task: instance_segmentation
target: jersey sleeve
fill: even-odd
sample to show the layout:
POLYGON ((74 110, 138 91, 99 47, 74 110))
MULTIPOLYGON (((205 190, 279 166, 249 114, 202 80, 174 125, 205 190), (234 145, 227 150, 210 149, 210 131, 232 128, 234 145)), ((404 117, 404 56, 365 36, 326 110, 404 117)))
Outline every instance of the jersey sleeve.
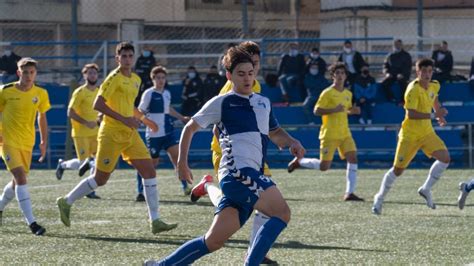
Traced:
POLYGON ((273 114, 272 108, 270 109, 269 120, 269 131, 272 131, 280 127, 279 123, 273 114))
POLYGON ((108 101, 114 93, 116 89, 116 82, 115 82, 117 79, 116 74, 112 74, 107 77, 107 78, 102 84, 100 87, 98 94, 98 96, 102 96, 106 101, 108 101))
POLYGON ((417 90, 414 89, 413 86, 410 86, 407 90, 407 91, 405 95, 405 109, 412 109, 417 110, 419 101, 417 90))
POLYGON ((150 90, 148 90, 144 92, 141 98, 138 108, 139 111, 143 113, 147 113, 149 111, 149 107, 151 99, 151 96, 152 94, 150 90))
POLYGON ((319 108, 328 108, 330 98, 329 95, 328 91, 323 91, 323 92, 320 96, 314 108, 314 109, 319 108))
POLYGON ((222 105, 222 100, 225 98, 221 96, 216 96, 210 100, 206 102, 206 103, 192 118, 194 121, 198 123, 200 127, 205 128, 212 124, 216 124, 221 121, 222 105))
POLYGON ((68 106, 68 109, 78 110, 81 102, 82 100, 80 96, 80 89, 76 89, 72 95, 71 99, 68 106))
POLYGON ((38 110, 40 113, 44 113, 48 111, 51 107, 51 104, 50 104, 48 92, 46 90, 42 90, 41 94, 40 95, 40 100, 38 108, 38 110))

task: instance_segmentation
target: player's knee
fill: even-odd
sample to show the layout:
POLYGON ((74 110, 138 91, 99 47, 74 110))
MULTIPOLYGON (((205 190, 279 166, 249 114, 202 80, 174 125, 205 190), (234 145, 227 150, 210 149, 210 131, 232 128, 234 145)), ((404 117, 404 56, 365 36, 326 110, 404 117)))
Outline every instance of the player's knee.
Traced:
POLYGON ((404 170, 404 168, 399 168, 395 167, 393 171, 393 173, 396 174, 394 175, 398 177, 398 176, 402 175, 402 174, 404 170))
POLYGON ((320 166, 320 171, 324 171, 322 172, 329 170, 330 168, 330 164, 326 164, 322 163, 320 166))
POLYGON ((95 180, 98 186, 104 186, 107 182, 108 179, 106 178, 97 178, 96 176, 95 180))
POLYGON ((288 205, 286 203, 275 216, 283 221, 288 224, 291 218, 291 211, 288 205))
POLYGON ((226 239, 223 239, 212 234, 207 237, 206 236, 205 242, 207 247, 210 252, 213 252, 223 247, 226 241, 226 239))

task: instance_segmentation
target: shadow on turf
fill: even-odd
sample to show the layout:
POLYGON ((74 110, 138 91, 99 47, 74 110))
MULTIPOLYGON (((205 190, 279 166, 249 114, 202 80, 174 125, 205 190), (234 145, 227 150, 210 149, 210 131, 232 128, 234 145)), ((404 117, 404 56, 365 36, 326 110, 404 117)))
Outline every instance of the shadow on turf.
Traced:
MULTIPOLYGON (((187 199, 186 197, 186 200, 179 201, 177 200, 164 200, 160 199, 160 204, 179 205, 189 205, 208 206, 213 206, 211 202, 198 202, 194 203, 187 199)), ((105 198, 100 200, 105 201, 113 201, 132 202, 137 202, 135 201, 135 200, 120 198, 105 198)), ((138 202, 136 203, 141 204, 146 204, 143 202, 138 202)))
MULTIPOLYGON (((394 201, 387 201, 383 203, 386 204, 392 204, 397 205, 395 204, 402 205, 421 205, 426 206, 426 203, 424 202, 412 202, 394 201)), ((458 207, 457 203, 437 203, 435 200, 436 205, 439 206, 449 206, 458 208, 458 207)), ((472 206, 474 206, 474 204, 467 204, 466 203, 465 208, 472 206)))

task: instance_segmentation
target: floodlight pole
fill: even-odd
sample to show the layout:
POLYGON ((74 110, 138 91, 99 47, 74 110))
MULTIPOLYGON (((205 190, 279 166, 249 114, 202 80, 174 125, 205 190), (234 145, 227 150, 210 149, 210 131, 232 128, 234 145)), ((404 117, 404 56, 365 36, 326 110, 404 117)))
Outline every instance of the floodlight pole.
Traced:
POLYGON ((417 46, 418 54, 418 58, 422 57, 423 45, 423 40, 421 39, 423 36, 423 0, 417 0, 417 29, 418 41, 417 46))
POLYGON ((242 31, 243 35, 242 38, 247 38, 248 36, 248 0, 241 0, 242 14, 242 31))
POLYGON ((77 45, 78 37, 78 21, 77 14, 78 0, 72 0, 71 5, 71 33, 72 49, 74 65, 78 67, 78 43, 77 45))

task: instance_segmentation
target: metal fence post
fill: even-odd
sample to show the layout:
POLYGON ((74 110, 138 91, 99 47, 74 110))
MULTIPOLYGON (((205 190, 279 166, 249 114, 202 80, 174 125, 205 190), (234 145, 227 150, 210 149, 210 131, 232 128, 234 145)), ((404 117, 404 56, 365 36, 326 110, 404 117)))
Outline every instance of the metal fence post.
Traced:
POLYGON ((107 76, 108 70, 108 43, 109 42, 105 41, 103 43, 103 74, 104 80, 107 76))

